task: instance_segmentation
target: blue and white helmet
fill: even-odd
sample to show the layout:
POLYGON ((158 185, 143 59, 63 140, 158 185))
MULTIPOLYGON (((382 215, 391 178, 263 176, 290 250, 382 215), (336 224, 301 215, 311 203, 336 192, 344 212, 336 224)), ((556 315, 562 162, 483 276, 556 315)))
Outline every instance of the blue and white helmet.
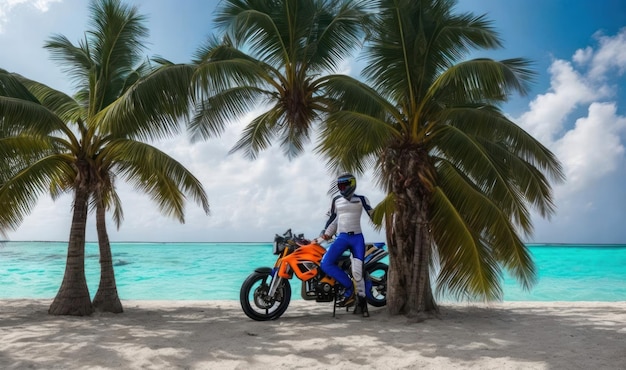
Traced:
POLYGON ((346 173, 339 176, 337 180, 337 187, 341 195, 348 200, 352 197, 355 192, 357 183, 356 184, 356 179, 351 173, 346 173))

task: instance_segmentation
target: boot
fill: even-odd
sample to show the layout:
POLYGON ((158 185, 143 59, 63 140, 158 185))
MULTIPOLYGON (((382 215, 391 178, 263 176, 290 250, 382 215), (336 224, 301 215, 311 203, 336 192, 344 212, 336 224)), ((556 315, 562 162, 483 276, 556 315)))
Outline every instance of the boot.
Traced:
POLYGON ((359 296, 358 295, 356 304, 354 309, 353 314, 356 314, 361 313, 363 317, 369 317, 369 314, 367 305, 367 301, 366 297, 359 296))
POLYGON ((343 296, 342 299, 338 300, 336 304, 337 307, 345 307, 347 308, 355 304, 355 302, 356 298, 354 293, 348 296, 343 296))

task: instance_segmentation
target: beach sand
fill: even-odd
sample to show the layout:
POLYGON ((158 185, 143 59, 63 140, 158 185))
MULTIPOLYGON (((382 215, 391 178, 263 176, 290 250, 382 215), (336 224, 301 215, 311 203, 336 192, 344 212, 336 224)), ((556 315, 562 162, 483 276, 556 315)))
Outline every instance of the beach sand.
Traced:
POLYGON ((0 300, 0 369, 345 369, 349 368, 378 369, 626 369, 626 302, 529 302, 499 303, 490 305, 442 304, 440 317, 416 323, 402 316, 389 316, 384 309, 370 308, 371 318, 366 318, 341 310, 332 318, 332 305, 293 300, 286 313, 277 321, 257 322, 246 318, 236 301, 123 301, 125 312, 121 314, 95 314, 89 317, 52 316, 47 314, 49 300, 0 300))

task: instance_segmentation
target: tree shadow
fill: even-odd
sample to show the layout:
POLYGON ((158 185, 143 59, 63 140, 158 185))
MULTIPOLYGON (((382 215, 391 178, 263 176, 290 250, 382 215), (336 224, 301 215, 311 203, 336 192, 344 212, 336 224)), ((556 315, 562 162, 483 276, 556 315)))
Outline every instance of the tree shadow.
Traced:
POLYGON ((607 304, 535 304, 528 302, 507 306, 486 307, 466 305, 442 306, 440 317, 413 324, 403 316, 389 316, 384 309, 370 308, 371 318, 365 318, 339 309, 333 318, 331 305, 294 301, 283 316, 276 321, 258 322, 246 318, 237 303, 225 301, 144 303, 140 301, 124 302, 125 314, 95 314, 89 317, 56 317, 47 314, 47 305, 40 301, 23 300, 14 302, 0 301, 0 368, 131 368, 245 368, 271 366, 275 368, 340 368, 358 364, 367 368, 435 368, 440 367, 581 369, 585 368, 606 369, 626 368, 622 353, 626 342, 626 302, 607 304))

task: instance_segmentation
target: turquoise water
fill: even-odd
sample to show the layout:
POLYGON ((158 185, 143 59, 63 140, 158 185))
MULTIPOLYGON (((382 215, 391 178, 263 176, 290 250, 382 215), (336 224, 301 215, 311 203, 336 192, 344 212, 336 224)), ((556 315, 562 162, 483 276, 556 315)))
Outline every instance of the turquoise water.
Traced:
MULTIPOLYGON (((238 293, 242 282, 255 267, 272 266, 275 260, 270 243, 111 243, 118 290, 121 299, 154 300, 238 300, 238 293)), ((538 284, 529 292, 523 291, 514 280, 504 277, 504 301, 626 301, 626 245, 528 245, 538 269, 538 284)), ((0 299, 13 298, 54 298, 62 280, 66 262, 67 242, 2 242, 0 246, 0 299)), ((85 269, 89 289, 92 296, 96 293, 99 277, 98 247, 96 243, 87 243, 85 269)))

